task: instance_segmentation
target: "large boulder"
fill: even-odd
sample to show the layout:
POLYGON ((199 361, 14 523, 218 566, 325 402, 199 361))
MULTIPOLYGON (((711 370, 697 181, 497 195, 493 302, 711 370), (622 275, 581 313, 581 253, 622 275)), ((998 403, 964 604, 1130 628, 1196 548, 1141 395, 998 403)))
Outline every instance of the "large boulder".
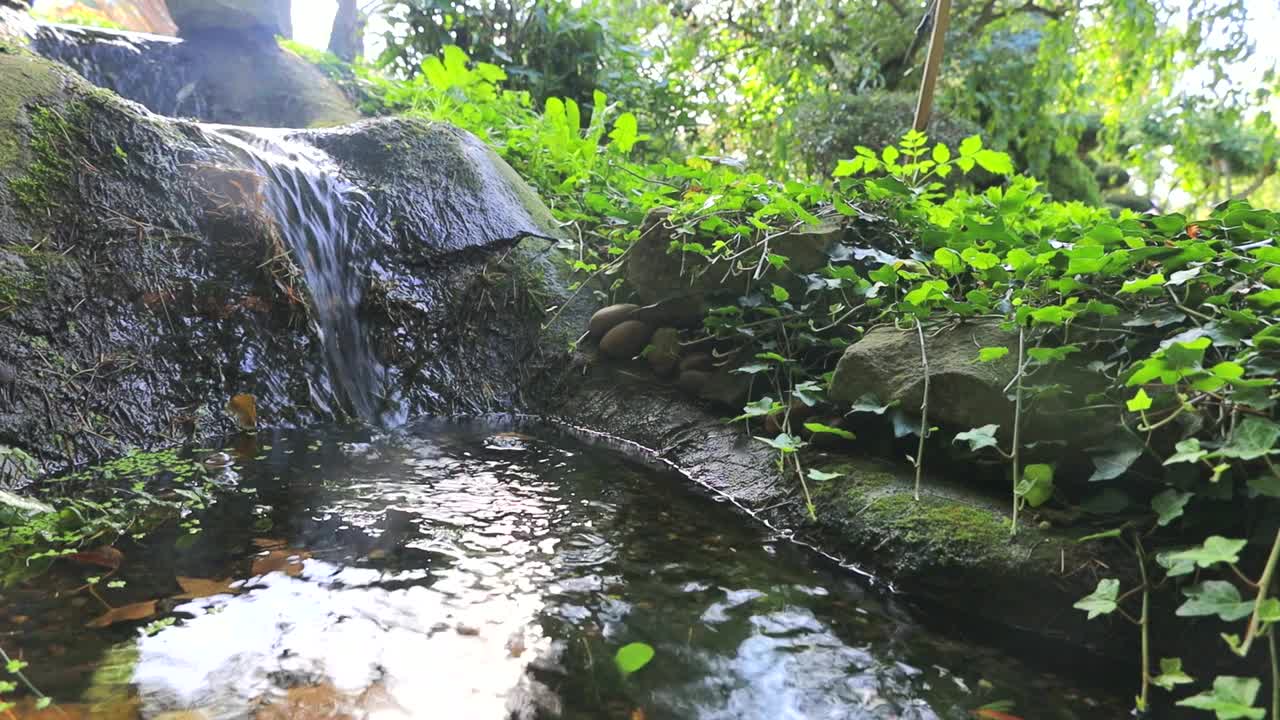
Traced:
POLYGON ((91 82, 144 105, 153 112, 176 117, 190 117, 210 122, 266 127, 327 127, 355 122, 362 117, 340 87, 313 64, 278 45, 272 36, 262 37, 251 32, 196 33, 187 40, 106 30, 42 24, 29 29, 30 47, 39 54, 70 66, 91 82))
POLYGON ((510 407, 541 325, 536 281, 547 269, 543 251, 554 231, 548 211, 507 165, 474 136, 444 125, 397 119, 369 121, 337 131, 227 130, 156 116, 23 49, 0 50, 0 255, 0 366, 17 370, 0 391, 0 443, 31 454, 47 468, 117 453, 127 446, 161 447, 236 427, 223 408, 234 394, 253 394, 262 426, 311 424, 355 414, 341 392, 343 375, 316 326, 324 312, 294 241, 300 227, 339 247, 348 262, 338 269, 357 291, 356 316, 378 367, 381 391, 403 415, 476 412, 510 407))
POLYGON ((269 38, 279 35, 287 37, 292 36, 291 0, 168 0, 169 11, 182 36, 187 37, 210 32, 241 34, 269 38))
MULTIPOLYGON (((81 24, 99 24, 129 31, 170 35, 177 34, 177 28, 163 0, 44 0, 36 7, 41 16, 54 21, 81 24)), ((17 4, 25 0, 7 0, 17 4)))

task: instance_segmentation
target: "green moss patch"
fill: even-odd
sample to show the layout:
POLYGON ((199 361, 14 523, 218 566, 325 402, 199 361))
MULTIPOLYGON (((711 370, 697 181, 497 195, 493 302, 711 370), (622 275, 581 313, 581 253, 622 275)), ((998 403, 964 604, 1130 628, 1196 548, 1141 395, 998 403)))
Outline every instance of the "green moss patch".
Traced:
POLYGON ((44 61, 25 51, 7 45, 0 47, 0 175, 20 165, 22 158, 21 139, 26 135, 22 126, 27 105, 54 94, 63 86, 63 75, 54 64, 44 61))

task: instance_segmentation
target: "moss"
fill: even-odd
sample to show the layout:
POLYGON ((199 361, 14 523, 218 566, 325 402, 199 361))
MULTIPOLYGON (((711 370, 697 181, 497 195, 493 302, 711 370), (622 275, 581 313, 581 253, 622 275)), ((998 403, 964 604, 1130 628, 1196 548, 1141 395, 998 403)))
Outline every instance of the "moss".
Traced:
MULTIPOLYGON (((1009 521, 1007 516, 976 501, 927 493, 918 502, 914 497, 911 478, 863 462, 848 462, 822 467, 822 471, 842 474, 839 479, 822 483, 813 490, 822 523, 840 528, 842 534, 860 544, 881 548, 888 545, 898 565, 912 565, 918 562, 956 566, 968 566, 982 561, 1012 559, 1011 550, 1020 546, 1010 542, 1009 521)), ((1029 537, 1038 533, 1029 528, 1024 534, 1029 537)))
POLYGON ((29 53, 11 46, 0 47, 0 176, 20 164, 23 158, 21 139, 25 134, 23 130, 24 110, 32 103, 53 94, 63 85, 63 75, 56 66, 29 53))

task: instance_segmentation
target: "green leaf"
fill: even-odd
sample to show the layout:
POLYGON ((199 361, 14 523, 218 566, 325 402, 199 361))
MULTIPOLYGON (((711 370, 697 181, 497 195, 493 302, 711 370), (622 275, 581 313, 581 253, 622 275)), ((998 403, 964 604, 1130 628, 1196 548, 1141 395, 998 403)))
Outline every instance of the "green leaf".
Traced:
POLYGON ((1214 711, 1217 720, 1263 720, 1266 716, 1266 710, 1254 707, 1255 701, 1261 687, 1260 681, 1256 679, 1231 676, 1220 676, 1214 679, 1213 689, 1177 702, 1178 706, 1214 711))
POLYGON ((933 148, 931 154, 932 158, 936 163, 941 164, 949 162, 951 158, 951 151, 944 143, 937 143, 933 148))
POLYGON ((1159 661, 1161 673, 1152 679, 1152 683, 1166 690, 1173 690, 1176 685, 1194 683, 1194 679, 1185 673, 1182 668, 1182 662, 1180 658, 1163 658, 1159 661))
POLYGON ((52 705, 52 698, 46 697, 42 697, 37 699, 35 703, 35 708, 38 710, 44 710, 48 708, 52 705))
POLYGON ((766 396, 753 403, 750 403, 743 407, 743 413, 732 420, 735 422, 752 418, 765 416, 777 409, 781 409, 781 404, 773 400, 773 398, 766 396))
POLYGON ((958 148, 959 152, 962 157, 969 157, 974 155, 982 149, 983 145, 981 137, 977 135, 973 135, 967 137, 962 140, 958 148))
POLYGON ((998 175, 1009 175, 1014 172, 1014 168, 1011 157, 1007 153, 986 149, 977 151, 974 155, 974 159, 980 167, 989 172, 998 175))
POLYGON ((1181 492, 1171 489, 1166 489, 1152 498, 1151 504, 1153 509, 1158 515, 1157 524, 1164 527, 1182 515, 1186 505, 1194 494, 1189 492, 1181 492))
POLYGON ((790 298, 790 292, 781 286, 773 283, 771 293, 774 301, 780 303, 788 301, 790 298))
POLYGON ((1115 479, 1125 473, 1144 452, 1145 445, 1127 434, 1116 437, 1106 446, 1091 455, 1091 459, 1095 467, 1095 471, 1089 478, 1090 483, 1115 479))
POLYGON ((1138 412, 1147 410, 1152 407, 1152 400, 1143 388, 1139 388, 1134 397, 1126 402, 1127 409, 1131 412, 1138 412))
POLYGON ((959 433, 954 437, 953 442, 968 442, 971 452, 977 452, 987 447, 994 447, 998 449, 999 445, 996 436, 999 426, 998 424, 991 424, 959 433))
POLYGON ((1246 540, 1229 539, 1224 537, 1215 535, 1205 540, 1202 546, 1182 551, 1162 554, 1170 563, 1192 563, 1201 568, 1207 568, 1219 563, 1226 563, 1233 564, 1239 561, 1239 553, 1247 544, 1246 540))
POLYGON ((731 373, 748 374, 756 374, 771 370, 773 366, 766 363, 750 363, 734 369, 730 371, 731 373))
POLYGON ((1229 582, 1221 581, 1206 581, 1184 589, 1183 594, 1189 599, 1176 610, 1176 615, 1183 617, 1195 617, 1217 615, 1221 620, 1231 622, 1253 614, 1254 605, 1252 601, 1243 601, 1237 588, 1229 582))
POLYGON ((947 248, 940 248, 934 252, 933 263, 951 275, 959 274, 964 268, 964 264, 959 253, 947 248))
POLYGON ((1009 347, 985 347, 980 349, 979 354, 979 362, 991 362, 999 360, 1009 355, 1010 351, 1009 347))
POLYGON ((1115 579, 1101 579, 1094 592, 1088 596, 1076 602, 1073 607, 1087 612, 1089 621, 1101 615, 1113 613, 1117 608, 1117 599, 1119 588, 1119 581, 1115 579))
POLYGON ((838 473, 826 472, 811 468, 808 471, 807 475, 808 479, 818 482, 823 482, 832 480, 843 476, 843 473, 838 473))
POLYGON ((882 404, 878 398, 873 393, 868 393, 863 395, 857 400, 852 403, 850 413, 859 412, 869 412, 878 415, 883 415, 894 403, 882 404))
POLYGON ((1130 294, 1150 290, 1160 291, 1166 280, 1162 273, 1156 273, 1145 278, 1141 278, 1127 281, 1123 284, 1119 292, 1122 294, 1130 294))
POLYGON ((647 665, 655 656, 655 649, 646 643, 636 642, 624 646, 618 650, 615 656, 615 664, 623 675, 629 675, 638 671, 647 665))
POLYGON ((804 428, 809 431, 816 434, 831 434, 847 440, 856 440, 855 434, 847 430, 818 423, 804 423, 804 428))
POLYGON ((16 659, 11 659, 6 663, 5 668, 6 672, 10 674, 15 674, 19 673, 27 667, 29 666, 27 662, 16 659))
POLYGON ((1243 460, 1255 460, 1275 453, 1275 445, 1280 436, 1280 424, 1260 417, 1250 416, 1239 422, 1229 438, 1227 444, 1213 455, 1243 460))
POLYGON ((628 111, 620 115, 615 121, 614 128, 610 133, 611 145, 624 153, 630 152, 633 147, 639 139, 637 117, 628 111))
POLYGON ((1032 507, 1038 507, 1046 502, 1052 497, 1054 486, 1054 471, 1051 465, 1045 464, 1034 464, 1026 466, 1023 470, 1023 478, 1015 489, 1015 494, 1022 498, 1032 507))
POLYGON ((1194 463, 1199 461, 1208 455, 1207 451, 1202 450, 1199 440, 1195 438, 1189 438, 1178 442, 1175 446, 1176 452, 1165 460, 1163 464, 1167 466, 1172 464, 1188 462, 1194 463))
POLYGON ((780 433, 774 438, 755 437, 756 440, 760 441, 785 454, 795 452, 807 444, 794 436, 784 433, 780 433))

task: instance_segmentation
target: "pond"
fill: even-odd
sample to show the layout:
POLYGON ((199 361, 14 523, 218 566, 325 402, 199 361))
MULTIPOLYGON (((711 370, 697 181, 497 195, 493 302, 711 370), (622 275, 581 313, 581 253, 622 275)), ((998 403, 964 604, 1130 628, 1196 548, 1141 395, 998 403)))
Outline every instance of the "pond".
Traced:
POLYGON ((217 472, 217 500, 179 525, 118 545, 124 556, 119 571, 89 594, 78 589, 95 570, 64 562, 29 586, 6 590, 0 613, 0 646, 30 662, 27 674, 73 718, 431 718, 453 720, 522 718, 735 720, 1121 717, 1114 698, 1028 666, 996 650, 927 629, 892 596, 753 523, 677 478, 602 449, 539 430, 506 431, 491 424, 431 424, 377 439, 346 431, 265 435, 235 444, 236 464, 217 472), (635 642, 655 650, 648 665, 624 675, 614 657, 635 642))

